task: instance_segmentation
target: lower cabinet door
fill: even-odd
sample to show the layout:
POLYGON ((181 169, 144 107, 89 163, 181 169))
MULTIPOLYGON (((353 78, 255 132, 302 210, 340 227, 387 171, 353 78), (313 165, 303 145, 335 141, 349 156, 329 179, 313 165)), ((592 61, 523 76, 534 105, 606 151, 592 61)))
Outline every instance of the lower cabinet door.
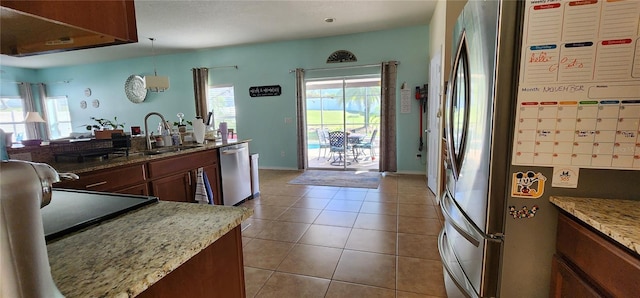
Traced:
POLYGON ((219 190, 219 170, 217 162, 216 164, 211 165, 203 167, 203 169, 207 176, 210 187, 214 197, 214 204, 217 205, 222 205, 221 194, 219 190))
POLYGON ((192 175, 190 171, 186 173, 178 174, 154 180, 151 182, 152 190, 152 194, 160 199, 165 201, 188 202, 193 202, 194 200, 192 193, 192 175))
POLYGON ((116 193, 127 194, 138 195, 147 196, 149 195, 149 191, 148 186, 145 182, 144 184, 141 184, 129 187, 116 191, 116 193))
POLYGON ((600 297, 605 297, 597 293, 599 292, 585 280, 562 259, 555 255, 554 254, 552 261, 551 291, 550 296, 556 298, 564 297, 568 298, 573 297, 591 298, 600 297))

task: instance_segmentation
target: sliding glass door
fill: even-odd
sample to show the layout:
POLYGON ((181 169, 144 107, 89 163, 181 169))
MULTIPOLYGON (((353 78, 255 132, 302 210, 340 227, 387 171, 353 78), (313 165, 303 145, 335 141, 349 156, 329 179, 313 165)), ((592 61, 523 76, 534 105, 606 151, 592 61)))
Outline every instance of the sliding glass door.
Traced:
POLYGON ((377 151, 379 144, 380 116, 380 75, 368 75, 336 78, 319 78, 306 80, 306 122, 308 167, 316 169, 357 170, 377 171, 379 162, 377 151))

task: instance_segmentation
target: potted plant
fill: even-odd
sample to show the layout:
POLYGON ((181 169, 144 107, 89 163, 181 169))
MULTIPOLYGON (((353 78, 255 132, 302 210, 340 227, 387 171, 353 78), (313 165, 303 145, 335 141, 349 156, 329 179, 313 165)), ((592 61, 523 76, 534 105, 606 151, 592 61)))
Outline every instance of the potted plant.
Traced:
POLYGON ((181 119, 181 122, 173 122, 173 126, 179 127, 178 128, 179 132, 186 132, 186 124, 183 123, 185 122, 191 126, 193 125, 192 121, 184 120, 181 119))
POLYGON ((117 117, 114 117, 114 120, 112 121, 108 119, 92 117, 90 119, 98 123, 96 124, 86 124, 85 126, 87 130, 94 130, 94 134, 96 139, 111 139, 111 134, 116 133, 123 134, 124 132, 123 128, 125 123, 120 123, 117 121, 117 117))

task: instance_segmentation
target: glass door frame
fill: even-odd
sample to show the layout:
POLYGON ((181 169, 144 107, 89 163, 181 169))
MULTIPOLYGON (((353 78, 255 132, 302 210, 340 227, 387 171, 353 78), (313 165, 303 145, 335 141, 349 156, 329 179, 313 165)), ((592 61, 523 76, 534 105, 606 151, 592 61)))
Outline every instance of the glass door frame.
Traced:
MULTIPOLYGON (((372 125, 371 116, 376 114, 372 112, 371 98, 377 96, 377 105, 380 106, 380 95, 370 94, 367 89, 364 89, 363 101, 357 105, 364 106, 362 128, 354 127, 353 126, 359 122, 349 123, 348 106, 347 98, 349 85, 355 83, 361 83, 362 87, 366 87, 380 86, 381 78, 379 73, 372 74, 326 77, 320 77, 309 79, 305 79, 305 86, 309 86, 310 83, 318 82, 320 86, 323 82, 330 86, 332 81, 334 86, 339 84, 342 86, 331 88, 334 89, 340 88, 340 111, 342 115, 341 123, 329 124, 325 123, 325 115, 324 113, 326 108, 322 90, 330 88, 319 88, 320 122, 309 124, 309 119, 308 112, 309 110, 308 87, 305 95, 306 105, 305 119, 306 127, 303 129, 310 135, 306 139, 305 147, 307 151, 307 168, 312 169, 341 170, 354 170, 379 171, 379 162, 369 149, 349 147, 349 138, 347 134, 360 134, 360 132, 351 132, 359 129, 363 129, 362 136, 358 141, 363 143, 371 141, 371 134, 375 129, 380 130, 379 123, 372 125), (310 154, 309 150, 316 135, 311 129, 314 125, 318 125, 320 130, 327 127, 340 126, 339 130, 343 132, 344 136, 343 147, 342 157, 343 161, 341 164, 333 164, 327 163, 323 165, 317 162, 322 157, 322 153, 325 152, 326 163, 332 158, 330 153, 331 147, 325 149, 319 148, 319 154, 310 154), (362 164, 359 159, 355 159, 355 152, 364 153, 364 149, 369 152, 369 156, 363 156, 362 164), (369 86, 367 84, 372 81, 377 82, 369 86), (353 128, 350 128, 350 123, 353 128)), ((370 146, 380 147, 372 144, 370 146)), ((334 156, 338 152, 333 152, 334 156)))

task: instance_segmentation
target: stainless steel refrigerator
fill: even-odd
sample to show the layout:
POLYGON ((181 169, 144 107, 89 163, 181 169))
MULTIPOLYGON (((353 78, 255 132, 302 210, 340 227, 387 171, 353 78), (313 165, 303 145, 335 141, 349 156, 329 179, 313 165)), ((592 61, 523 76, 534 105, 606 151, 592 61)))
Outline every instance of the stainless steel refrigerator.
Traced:
POLYGON ((640 13, 639 1, 468 1, 455 26, 451 73, 445 106, 446 188, 439 202, 446 222, 438 238, 448 297, 549 297, 551 259, 555 249, 557 210, 547 199, 552 195, 561 195, 640 200, 640 69, 639 54, 609 57, 632 65, 629 71, 624 70, 612 76, 603 52, 613 50, 604 46, 624 44, 630 39, 633 47, 638 47, 638 17, 640 13), (616 12, 630 12, 627 33, 606 29, 610 20, 624 17, 616 12))

